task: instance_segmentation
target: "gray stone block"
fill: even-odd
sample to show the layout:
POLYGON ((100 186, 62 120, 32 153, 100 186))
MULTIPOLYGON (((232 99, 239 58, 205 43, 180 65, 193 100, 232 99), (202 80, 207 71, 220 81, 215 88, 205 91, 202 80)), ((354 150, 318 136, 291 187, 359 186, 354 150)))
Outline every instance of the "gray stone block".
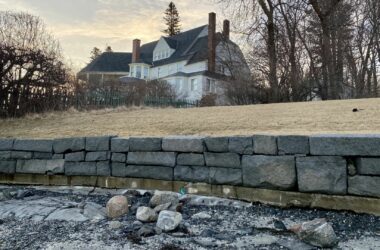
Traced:
POLYGON ((17 173, 40 174, 63 174, 64 172, 64 160, 40 160, 35 159, 31 160, 19 160, 17 161, 16 170, 17 173))
POLYGON ((380 158, 357 158, 356 160, 357 172, 361 175, 379 175, 380 177, 380 158))
POLYGON ((242 183, 242 173, 241 169, 223 168, 216 168, 212 167, 211 169, 210 167, 210 182, 211 184, 230 185, 241 185, 242 183))
POLYGON ((157 166, 142 166, 128 165, 126 169, 126 176, 128 177, 141 178, 145 178, 163 180, 167 180, 172 181, 173 179, 173 168, 169 167, 157 166))
POLYGON ((112 176, 119 177, 126 177, 127 175, 127 167, 125 163, 117 163, 113 162, 111 165, 112 176))
POLYGON ((13 150, 20 151, 25 151, 44 152, 52 152, 52 150, 53 140, 48 140, 30 139, 17 139, 14 141, 13 150))
POLYGON ((111 170, 110 163, 107 161, 101 161, 96 163, 96 175, 99 176, 111 176, 111 170))
POLYGON ((0 160, 7 160, 11 159, 11 151, 0 151, 0 160))
POLYGON ((96 176, 97 172, 96 162, 65 162, 64 166, 65 170, 65 175, 70 176, 96 176))
POLYGON ((193 166, 176 166, 174 169, 174 180, 181 181, 195 182, 209 183, 209 167, 193 166))
POLYGON ((196 154, 190 153, 188 154, 179 154, 177 157, 177 163, 178 165, 199 166, 204 166, 205 164, 204 155, 202 154, 196 154))
POLYGON ((127 163, 131 165, 150 165, 169 166, 174 167, 176 163, 176 153, 172 152, 129 152, 128 155, 127 163))
POLYGON ((11 158, 14 159, 32 159, 33 155, 33 152, 17 151, 12 151, 11 154, 11 158))
POLYGON ((112 153, 112 157, 111 158, 112 162, 115 162, 126 163, 127 155, 128 154, 122 153, 112 153))
POLYGON ((14 139, 0 139, 0 151, 4 151, 11 150, 13 149, 14 139))
POLYGON ((266 135, 254 135, 253 138, 253 142, 254 152, 255 154, 272 155, 276 155, 277 153, 277 138, 276 136, 266 135))
POLYGON ((52 153, 44 152, 34 152, 33 155, 33 159, 48 159, 46 160, 52 159, 53 154, 52 153))
POLYGON ((0 161, 0 173, 5 174, 14 174, 16 170, 16 161, 0 161))
POLYGON ((296 188, 296 177, 295 158, 292 156, 263 156, 243 156, 242 160, 242 164, 243 182, 244 186, 264 188, 272 189, 285 190, 290 190, 296 188))
POLYGON ((212 167, 216 167, 235 168, 241 168, 240 160, 240 156, 238 154, 234 153, 211 153, 205 152, 205 157, 206 165, 212 167))
POLYGON ((207 137, 209 138, 204 138, 205 145, 208 152, 215 152, 217 153, 228 152, 228 141, 229 141, 228 137, 207 137))
POLYGON ((85 147, 86 151, 106 151, 110 150, 110 143, 111 137, 107 136, 103 136, 105 137, 86 137, 86 145, 85 147))
POLYGON ((137 152, 144 151, 150 152, 148 151, 161 151, 162 147, 162 139, 160 138, 140 137, 131 137, 129 140, 129 151, 133 151, 137 152))
POLYGON ((229 152, 241 154, 253 155, 253 138, 251 137, 230 137, 229 140, 229 144, 228 146, 229 152))
POLYGON ((347 194, 347 164, 346 160, 342 157, 321 156, 319 157, 297 157, 296 160, 297 175, 299 191, 304 192, 324 193, 329 194, 347 194))
POLYGON ((352 156, 380 156, 380 135, 320 135, 316 136, 310 136, 310 153, 313 155, 352 156))
POLYGON ((77 162, 84 161, 85 159, 85 152, 83 151, 79 152, 77 152, 69 153, 65 154, 65 160, 69 162, 77 162))
POLYGON ((62 138, 60 139, 55 139, 53 143, 53 151, 56 153, 67 153, 81 151, 85 149, 85 138, 62 138))
POLYGON ((64 154, 53 154, 52 159, 64 159, 64 154))
POLYGON ((278 148, 278 152, 280 155, 295 154, 302 154, 306 155, 310 153, 309 138, 308 136, 290 135, 286 135, 284 136, 278 136, 277 140, 278 148))
POLYGON ((348 180, 348 193, 351 194, 363 196, 369 196, 376 197, 380 198, 380 177, 376 176, 355 176, 353 177, 349 177, 348 180))
POLYGON ((113 152, 124 153, 129 151, 129 138, 124 138, 116 137, 111 139, 111 151, 113 152))
POLYGON ((185 152, 202 153, 204 150, 203 139, 202 137, 184 136, 175 136, 171 137, 166 137, 162 139, 162 151, 179 152, 185 152))
POLYGON ((87 152, 86 155, 85 160, 89 162, 96 161, 106 161, 110 159, 110 152, 104 151, 102 152, 87 152))

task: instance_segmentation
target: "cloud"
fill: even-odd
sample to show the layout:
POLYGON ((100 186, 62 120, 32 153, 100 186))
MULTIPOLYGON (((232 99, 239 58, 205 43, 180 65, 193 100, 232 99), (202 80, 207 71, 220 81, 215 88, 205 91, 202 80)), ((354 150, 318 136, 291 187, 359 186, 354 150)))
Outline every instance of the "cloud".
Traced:
MULTIPOLYGON (((38 15, 46 22, 48 27, 51 31, 60 41, 66 57, 71 61, 77 70, 85 65, 88 61, 90 51, 94 46, 104 49, 106 45, 111 46, 114 51, 130 51, 132 40, 136 38, 140 39, 145 43, 159 39, 165 26, 162 20, 164 11, 170 1, 162 0, 51 0, 0 0, 0 8, 4 10, 8 9, 20 11, 27 11, 33 14, 38 15)), ((217 12, 219 21, 223 18, 220 14, 219 6, 207 0, 177 0, 175 3, 179 11, 183 30, 190 29, 202 25, 207 24, 208 20, 207 14, 212 11, 217 12)))

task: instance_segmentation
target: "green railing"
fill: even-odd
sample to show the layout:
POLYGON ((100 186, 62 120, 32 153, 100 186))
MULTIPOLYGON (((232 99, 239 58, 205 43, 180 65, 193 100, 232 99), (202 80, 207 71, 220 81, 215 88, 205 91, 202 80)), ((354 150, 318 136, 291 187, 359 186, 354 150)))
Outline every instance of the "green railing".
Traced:
POLYGON ((167 107, 184 108, 188 108, 199 107, 199 101, 193 101, 185 99, 179 99, 161 98, 151 97, 147 97, 146 99, 145 97, 144 104, 145 106, 162 107, 167 107))

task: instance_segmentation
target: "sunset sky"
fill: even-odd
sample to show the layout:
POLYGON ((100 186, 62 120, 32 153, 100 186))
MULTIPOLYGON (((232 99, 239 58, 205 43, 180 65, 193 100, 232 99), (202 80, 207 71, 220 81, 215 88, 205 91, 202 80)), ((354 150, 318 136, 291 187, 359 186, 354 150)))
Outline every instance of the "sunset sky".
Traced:
MULTIPOLYGON (((67 61, 77 70, 86 65, 89 59, 91 49, 96 46, 103 50, 107 45, 111 46, 114 51, 126 52, 131 50, 131 43, 134 38, 139 38, 144 43, 159 39, 165 26, 162 19, 163 13, 170 1, 164 0, 0 0, 0 10, 26 11, 39 16, 44 20, 48 28, 60 42, 67 61)), ((208 13, 212 11, 217 13, 218 24, 220 24, 224 18, 220 10, 220 6, 211 0, 176 0, 175 3, 179 11, 182 22, 182 28, 185 30, 208 23, 208 13)))

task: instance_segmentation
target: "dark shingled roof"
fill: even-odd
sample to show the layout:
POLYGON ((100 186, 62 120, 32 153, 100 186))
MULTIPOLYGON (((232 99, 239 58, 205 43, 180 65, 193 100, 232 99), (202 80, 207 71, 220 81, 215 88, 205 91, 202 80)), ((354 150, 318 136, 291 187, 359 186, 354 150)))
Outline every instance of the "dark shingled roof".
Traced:
POLYGON ((129 72, 129 64, 131 63, 132 57, 132 53, 110 52, 104 52, 78 73, 99 72, 129 72))

